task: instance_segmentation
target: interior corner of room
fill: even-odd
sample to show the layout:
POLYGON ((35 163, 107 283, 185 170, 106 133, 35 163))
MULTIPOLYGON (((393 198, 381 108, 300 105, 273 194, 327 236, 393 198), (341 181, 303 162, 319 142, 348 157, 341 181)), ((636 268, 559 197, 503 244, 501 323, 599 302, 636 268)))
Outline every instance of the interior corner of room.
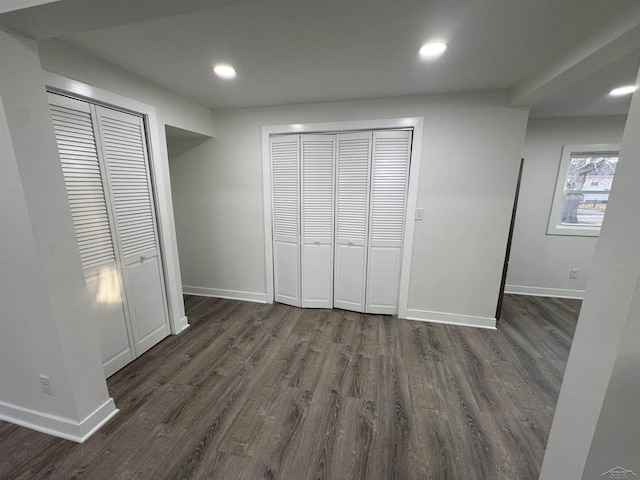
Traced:
MULTIPOLYGON (((605 12, 592 1, 589 12, 567 2, 555 21, 533 6, 532 13, 548 34, 538 51, 516 38, 517 25, 529 43, 540 38, 521 12, 500 12, 483 1, 485 13, 457 1, 432 13, 464 23, 441 60, 423 60, 414 52, 389 55, 389 71, 381 72, 373 50, 360 59, 343 46, 356 40, 346 24, 314 51, 295 21, 308 18, 318 35, 334 14, 321 5, 288 5, 270 1, 204 6, 193 0, 147 12, 138 0, 110 11, 103 0, 89 0, 74 11, 71 0, 30 1, 30 8, 9 1, 0 11, 0 121, 2 218, 0 376, 0 419, 73 441, 83 443, 119 412, 105 380, 168 337, 190 331, 183 296, 192 295, 390 316, 394 322, 426 322, 499 330, 503 294, 578 299, 583 302, 539 478, 589 478, 640 441, 629 425, 613 438, 624 409, 640 418, 635 387, 638 347, 630 339, 640 323, 638 296, 640 228, 633 214, 638 203, 640 107, 639 95, 612 97, 607 92, 620 85, 638 85, 640 12, 627 0, 605 12), (233 31, 249 17, 273 26, 263 42, 289 56, 272 65, 249 49, 228 47, 211 56, 203 45, 249 45, 260 33, 233 31), (480 28, 502 14, 516 23, 503 28, 515 47, 485 69, 474 35, 496 48, 502 42, 480 28), (228 62, 238 55, 236 79, 214 78, 208 61, 228 62), (605 150, 614 158, 613 164, 580 159, 605 150), (569 182, 568 169, 574 158, 579 185, 569 182), (106 11, 101 19, 91 13, 91 4, 106 11), (571 221, 558 208, 574 208, 571 221), (406 75, 391 72, 404 64, 406 75)), ((362 30, 362 39, 377 38, 383 17, 405 23, 412 34, 389 39, 388 54, 423 33, 416 24, 384 0, 362 30)), ((432 8, 416 0, 401 0, 419 18, 432 8)), ((350 0, 345 8, 356 18, 362 2, 350 0)))

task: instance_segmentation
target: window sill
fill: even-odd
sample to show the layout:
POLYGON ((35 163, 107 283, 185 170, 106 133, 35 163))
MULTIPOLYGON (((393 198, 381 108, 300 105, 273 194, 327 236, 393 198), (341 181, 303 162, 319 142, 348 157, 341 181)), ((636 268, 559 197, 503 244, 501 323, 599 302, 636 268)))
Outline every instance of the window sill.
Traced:
POLYGON ((588 226, 566 225, 550 225, 547 231, 547 235, 575 236, 595 237, 599 237, 601 226, 588 226))

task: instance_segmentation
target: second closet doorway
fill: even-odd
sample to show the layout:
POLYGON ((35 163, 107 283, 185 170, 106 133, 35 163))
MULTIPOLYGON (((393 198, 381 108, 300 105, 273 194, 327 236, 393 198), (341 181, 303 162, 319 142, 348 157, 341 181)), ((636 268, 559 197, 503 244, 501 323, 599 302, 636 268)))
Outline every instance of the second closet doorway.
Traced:
POLYGON ((339 308, 368 313, 397 314, 412 141, 412 129, 364 131, 348 133, 275 135, 270 138, 272 196, 274 287, 275 301, 301 307, 322 308, 339 308))

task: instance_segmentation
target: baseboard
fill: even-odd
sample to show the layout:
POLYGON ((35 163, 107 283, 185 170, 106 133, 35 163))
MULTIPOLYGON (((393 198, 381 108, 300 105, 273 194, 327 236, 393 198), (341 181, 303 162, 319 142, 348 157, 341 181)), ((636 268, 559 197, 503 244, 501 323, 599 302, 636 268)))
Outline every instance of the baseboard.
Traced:
POLYGON ((105 403, 80 422, 5 403, 0 401, 0 420, 16 424, 30 429, 78 443, 82 443, 120 411, 115 406, 113 399, 109 398, 105 403))
POLYGON ((128 347, 126 350, 115 356, 109 360, 103 363, 103 370, 106 379, 115 373, 134 360, 132 352, 128 347))
POLYGON ((496 329, 496 318, 473 316, 466 315, 440 312, 428 311, 412 309, 408 309, 406 319, 409 320, 423 321, 427 322, 444 324, 473 327, 477 328, 496 329))
POLYGON ((505 285, 505 293, 520 295, 537 296, 561 298, 579 299, 583 299, 585 294, 584 290, 559 289, 553 288, 546 288, 526 286, 510 285, 505 285))
POLYGON ((187 316, 183 316, 182 318, 175 322, 174 321, 174 326, 176 334, 178 334, 182 332, 189 327, 188 319, 187 316))
POLYGON ((243 291, 229 290, 203 287, 187 286, 183 286, 183 293, 188 295, 207 296, 220 298, 240 300, 261 303, 267 303, 266 293, 247 292, 243 291))

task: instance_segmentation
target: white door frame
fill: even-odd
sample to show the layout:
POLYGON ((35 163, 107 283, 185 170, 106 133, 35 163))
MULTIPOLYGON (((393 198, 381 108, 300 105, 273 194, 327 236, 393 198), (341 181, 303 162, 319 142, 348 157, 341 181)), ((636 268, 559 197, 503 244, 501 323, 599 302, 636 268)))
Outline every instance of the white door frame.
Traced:
POLYGON ((398 304, 398 317, 405 319, 407 315, 410 274, 415 222, 415 211, 417 203, 418 186, 422 143, 423 117, 408 117, 402 118, 297 124, 262 126, 263 187, 264 217, 265 246, 266 298, 267 303, 274 303, 274 283, 272 214, 272 187, 269 140, 271 135, 282 134, 323 133, 341 133, 353 131, 413 128, 413 136, 404 232, 398 304))
POLYGON ((155 107, 78 81, 47 71, 43 71, 43 79, 48 90, 125 111, 143 116, 148 137, 150 172, 154 197, 159 243, 159 248, 164 276, 170 332, 175 335, 189 326, 184 310, 182 286, 180 276, 175 226, 173 220, 173 208, 170 195, 170 186, 166 145, 161 139, 160 132, 165 129, 159 122, 155 107))

